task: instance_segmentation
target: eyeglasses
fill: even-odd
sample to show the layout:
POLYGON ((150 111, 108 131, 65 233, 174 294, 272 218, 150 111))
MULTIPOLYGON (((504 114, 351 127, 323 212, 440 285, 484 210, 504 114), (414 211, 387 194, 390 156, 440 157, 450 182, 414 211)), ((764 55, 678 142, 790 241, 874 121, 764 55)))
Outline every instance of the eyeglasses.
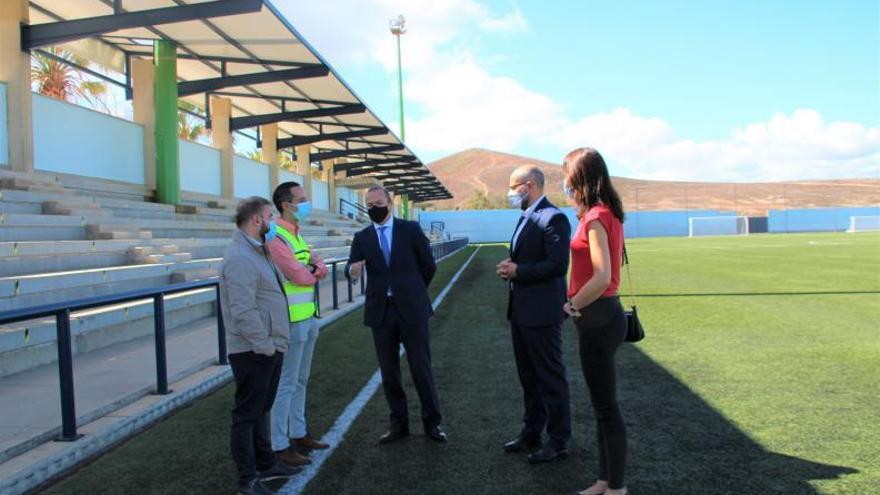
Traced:
POLYGON ((510 186, 510 190, 513 190, 523 185, 526 185, 530 183, 530 181, 524 181, 526 182, 521 182, 510 186))

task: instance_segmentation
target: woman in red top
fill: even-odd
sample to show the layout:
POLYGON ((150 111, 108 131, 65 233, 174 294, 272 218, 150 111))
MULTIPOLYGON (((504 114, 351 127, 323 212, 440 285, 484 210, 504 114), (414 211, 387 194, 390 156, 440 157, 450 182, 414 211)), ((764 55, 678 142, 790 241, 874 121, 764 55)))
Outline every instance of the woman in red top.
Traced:
POLYGON ((568 298, 563 310, 574 318, 579 337, 579 351, 582 369, 596 415, 599 465, 598 479, 595 484, 579 493, 583 495, 620 495, 628 493, 624 481, 627 444, 626 429, 616 398, 615 352, 624 341, 626 330, 626 320, 616 292, 619 284, 623 241, 622 225, 624 214, 620 199, 612 185, 604 158, 593 148, 580 148, 569 153, 564 160, 564 190, 577 210, 580 221, 571 241, 571 273, 568 298))

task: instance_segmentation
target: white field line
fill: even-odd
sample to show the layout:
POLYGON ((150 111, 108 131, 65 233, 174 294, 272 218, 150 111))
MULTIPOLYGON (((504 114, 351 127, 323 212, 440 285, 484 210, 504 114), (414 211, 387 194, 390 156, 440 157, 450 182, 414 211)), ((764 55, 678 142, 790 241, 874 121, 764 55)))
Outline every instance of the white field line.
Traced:
MULTIPOLYGON (((318 473, 323 464, 333 453, 343 440, 345 434, 379 387, 381 383, 381 376, 380 371, 376 370, 367 383, 347 406, 329 431, 322 437, 321 441, 330 444, 330 448, 322 451, 313 451, 312 456, 312 463, 306 466, 304 470, 284 485, 278 493, 285 495, 299 494, 318 473)), ((479 245, 435 299, 432 306, 436 310, 467 267, 480 250, 479 245)), ((401 346, 400 355, 404 356, 404 351, 401 346)))
POLYGON ((858 245, 862 243, 856 242, 822 241, 803 241, 795 243, 787 243, 737 244, 716 245, 711 244, 689 245, 691 246, 678 245, 673 248, 669 247, 658 248, 654 247, 639 247, 633 246, 633 252, 668 252, 672 249, 679 250, 690 250, 695 251, 712 249, 715 250, 732 250, 753 249, 776 248, 788 248, 802 246, 820 246, 858 245))

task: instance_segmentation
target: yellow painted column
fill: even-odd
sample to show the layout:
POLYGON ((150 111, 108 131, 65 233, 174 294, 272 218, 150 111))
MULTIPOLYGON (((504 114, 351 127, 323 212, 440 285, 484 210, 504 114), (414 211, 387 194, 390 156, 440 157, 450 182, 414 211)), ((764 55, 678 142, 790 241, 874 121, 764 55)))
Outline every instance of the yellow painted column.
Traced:
POLYGON ((309 200, 313 201, 312 177, 311 168, 310 145, 301 145, 296 147, 296 163, 297 173, 303 176, 302 186, 309 200))
POLYGON ((9 163, 12 170, 29 173, 34 172, 34 157, 30 54, 22 51, 20 24, 29 24, 29 11, 28 0, 2 0, 0 4, 0 81, 7 83, 7 120, 9 163))
POLYGON ((270 192, 274 192, 280 182, 279 157, 277 151, 277 131, 278 127, 277 122, 260 126, 260 131, 262 143, 261 153, 263 162, 268 164, 270 171, 270 192))
POLYGON ((134 122, 143 126, 144 130, 143 142, 144 146, 144 170, 145 184, 148 189, 155 190, 156 186, 155 126, 154 83, 154 66, 151 60, 132 57, 131 61, 133 117, 134 122))
POLYGON ((221 181, 222 197, 229 199, 234 198, 234 152, 230 128, 231 102, 230 98, 216 97, 210 97, 212 130, 211 130, 213 147, 220 151, 221 159, 221 181))
POLYGON ((335 170, 336 159, 324 160, 324 167, 325 175, 328 186, 329 211, 333 213, 338 213, 338 201, 336 197, 335 170))

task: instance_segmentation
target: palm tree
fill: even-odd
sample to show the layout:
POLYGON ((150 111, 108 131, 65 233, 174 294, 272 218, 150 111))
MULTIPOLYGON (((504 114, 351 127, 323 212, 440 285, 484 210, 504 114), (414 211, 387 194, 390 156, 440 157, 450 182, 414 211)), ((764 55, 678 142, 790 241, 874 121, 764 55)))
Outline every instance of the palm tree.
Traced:
POLYGON ((206 134, 206 129, 204 123, 199 123, 199 119, 187 112, 197 113, 198 107, 190 102, 183 100, 178 100, 178 134, 179 138, 191 141, 195 141, 199 137, 206 134))
MULTIPOLYGON (((103 82, 88 80, 83 72, 77 70, 74 66, 40 52, 35 52, 32 57, 31 72, 31 79, 38 93, 71 102, 75 102, 79 99, 83 100, 94 108, 100 107, 106 111, 111 112, 103 98, 107 95, 107 85, 103 82)), ((89 66, 88 61, 69 52, 55 48, 49 48, 45 50, 57 57, 83 67, 89 66)))
POLYGON ((255 161, 262 162, 263 161, 262 154, 262 150, 260 149, 256 149, 252 151, 251 151, 246 154, 248 158, 255 161))

